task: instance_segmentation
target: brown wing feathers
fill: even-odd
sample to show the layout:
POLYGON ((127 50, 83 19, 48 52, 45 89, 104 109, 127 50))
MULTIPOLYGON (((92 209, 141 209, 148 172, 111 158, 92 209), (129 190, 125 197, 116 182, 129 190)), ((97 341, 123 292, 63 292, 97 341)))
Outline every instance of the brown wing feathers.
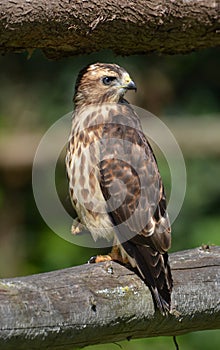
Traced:
POLYGON ((168 258, 167 250, 170 242, 166 242, 166 235, 170 236, 169 228, 165 227, 168 232, 162 232, 158 234, 154 233, 149 234, 152 229, 155 230, 154 223, 159 223, 163 215, 167 219, 165 214, 166 206, 165 198, 161 180, 157 166, 152 152, 147 142, 143 143, 143 139, 144 135, 139 136, 139 131, 129 127, 111 124, 105 126, 103 133, 105 140, 101 150, 102 158, 107 158, 100 162, 100 185, 104 196, 107 201, 112 196, 113 202, 109 202, 110 215, 115 226, 116 234, 124 249, 129 256, 134 259, 141 276, 150 289, 155 303, 159 309, 164 315, 170 308, 170 298, 172 286, 172 281, 168 258), (132 141, 131 145, 124 144, 124 147, 131 146, 130 150, 124 149, 124 155, 129 154, 129 159, 133 160, 129 165, 126 160, 122 161, 121 139, 132 141), (116 194, 110 185, 116 180, 120 180, 116 194), (144 148, 146 156, 136 153, 140 147, 144 148), (117 207, 117 199, 124 198, 123 202, 117 207), (133 151, 137 154, 132 154, 132 145, 138 145, 138 148, 133 147, 133 151), (144 228, 140 221, 145 220, 144 228), (161 254, 157 249, 158 245, 160 251, 165 254, 161 254), (146 189, 140 187, 146 184, 146 189), (139 210, 133 215, 137 207, 139 210), (132 169, 132 165, 138 169, 132 169), (156 202, 156 206, 150 206, 156 202), (144 229, 140 232, 140 227, 144 229), (114 142, 110 141, 114 138, 114 142))

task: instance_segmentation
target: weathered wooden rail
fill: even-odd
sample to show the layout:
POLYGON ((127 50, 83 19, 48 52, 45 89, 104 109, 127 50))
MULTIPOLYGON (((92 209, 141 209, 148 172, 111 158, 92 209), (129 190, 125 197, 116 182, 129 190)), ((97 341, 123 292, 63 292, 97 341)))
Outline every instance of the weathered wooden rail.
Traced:
POLYGON ((172 295, 172 304, 181 315, 172 314, 165 318, 154 310, 151 294, 146 286, 136 274, 128 269, 114 262, 86 265, 36 275, 0 280, 0 350, 60 349, 65 350, 78 348, 98 343, 105 343, 119 341, 125 339, 182 334, 195 331, 220 328, 220 247, 210 246, 170 254, 170 258, 174 282, 174 287, 172 295))

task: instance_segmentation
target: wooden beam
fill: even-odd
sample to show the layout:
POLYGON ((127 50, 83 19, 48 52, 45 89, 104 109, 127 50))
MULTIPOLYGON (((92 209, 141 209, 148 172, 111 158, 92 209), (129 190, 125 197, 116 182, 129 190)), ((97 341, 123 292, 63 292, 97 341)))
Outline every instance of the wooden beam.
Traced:
MULTIPOLYGON (((209 156, 220 157, 220 139, 219 135, 220 125, 220 120, 217 118, 195 118, 162 118, 162 121, 168 126, 178 142, 185 157, 191 158, 194 157, 205 157, 209 156)), ((26 168, 30 169, 32 166, 35 154, 39 143, 44 134, 39 131, 34 132, 24 133, 5 133, 1 135, 0 142, 0 169, 4 169, 12 172, 18 169, 26 168)), ((53 158, 53 149, 47 149, 45 152, 45 164, 53 158)), ((142 120, 143 130, 146 131, 148 127, 147 122, 144 118, 142 120)), ((60 129, 60 134, 62 138, 65 133, 65 130, 60 129)))
POLYGON ((94 0, 87 1, 59 0, 2 0, 0 6, 1 19, 0 24, 0 53, 28 51, 30 57, 35 48, 42 49, 49 58, 58 58, 62 56, 90 53, 105 49, 113 50, 116 54, 127 55, 155 52, 173 54, 191 52, 197 49, 219 46, 220 42, 219 29, 219 3, 215 0, 193 0, 189 1, 185 0, 174 1, 170 0, 139 0, 135 1, 121 0, 104 0, 100 1, 94 0))
POLYGON ((65 350, 75 349, 94 344, 114 342, 126 339, 184 334, 189 332, 220 328, 220 306, 219 302, 220 288, 220 247, 208 246, 171 254, 170 259, 174 282, 174 287, 172 295, 172 305, 180 314, 179 318, 173 314, 168 317, 155 313, 151 295, 147 287, 139 277, 127 268, 113 262, 85 265, 37 275, 0 280, 0 350, 60 349, 65 350))

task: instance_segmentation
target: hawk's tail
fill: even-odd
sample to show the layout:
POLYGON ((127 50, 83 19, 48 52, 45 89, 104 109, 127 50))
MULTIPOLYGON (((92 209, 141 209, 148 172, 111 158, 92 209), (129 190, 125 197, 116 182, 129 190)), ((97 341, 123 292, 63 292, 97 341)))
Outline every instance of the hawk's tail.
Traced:
POLYGON ((168 260, 168 254, 166 253, 162 254, 147 245, 143 245, 133 244, 127 241, 128 242, 123 243, 124 248, 127 252, 135 260, 138 269, 144 281, 149 288, 152 294, 155 306, 159 309, 162 314, 165 315, 170 312, 171 304, 171 294, 173 282, 172 279, 171 272, 168 260), (129 244, 129 247, 126 245, 129 244))

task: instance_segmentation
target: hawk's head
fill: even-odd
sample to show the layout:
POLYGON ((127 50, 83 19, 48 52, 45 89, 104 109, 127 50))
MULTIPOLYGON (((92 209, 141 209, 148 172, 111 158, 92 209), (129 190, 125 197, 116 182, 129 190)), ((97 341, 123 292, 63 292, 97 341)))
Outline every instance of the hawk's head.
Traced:
POLYGON ((82 69, 79 74, 76 83, 75 90, 74 101, 77 105, 86 103, 87 104, 94 104, 106 102, 107 103, 118 102, 124 95, 126 91, 131 89, 136 90, 135 83, 131 79, 128 73, 121 67, 115 64, 95 63, 97 64, 92 64, 82 69))

